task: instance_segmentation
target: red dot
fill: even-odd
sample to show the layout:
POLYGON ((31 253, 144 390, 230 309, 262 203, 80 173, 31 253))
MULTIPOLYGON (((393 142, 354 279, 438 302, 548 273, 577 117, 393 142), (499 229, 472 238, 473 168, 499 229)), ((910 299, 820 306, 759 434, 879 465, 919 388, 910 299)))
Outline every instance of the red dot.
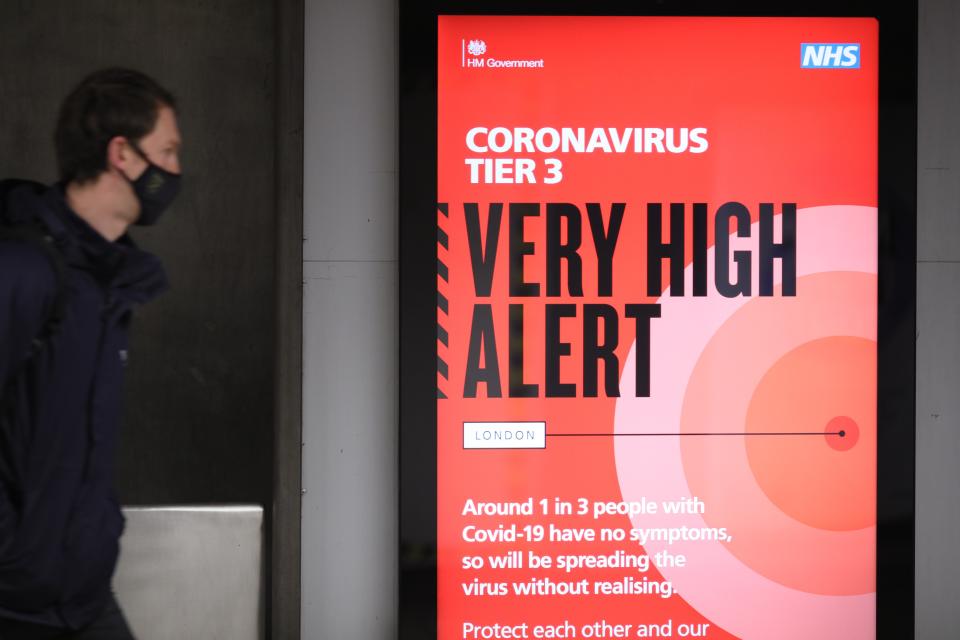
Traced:
POLYGON ((857 443, 859 439, 860 431, 856 422, 851 418, 847 416, 836 416, 829 421, 824 429, 826 442, 832 448, 838 451, 846 451, 852 449, 857 443))

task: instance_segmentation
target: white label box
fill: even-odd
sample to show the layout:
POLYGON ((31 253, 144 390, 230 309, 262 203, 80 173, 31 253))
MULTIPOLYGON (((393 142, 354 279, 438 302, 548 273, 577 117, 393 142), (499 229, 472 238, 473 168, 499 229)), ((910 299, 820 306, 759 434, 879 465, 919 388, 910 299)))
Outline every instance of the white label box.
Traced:
POLYGON ((463 449, 544 449, 546 445, 546 422, 463 422, 463 449))

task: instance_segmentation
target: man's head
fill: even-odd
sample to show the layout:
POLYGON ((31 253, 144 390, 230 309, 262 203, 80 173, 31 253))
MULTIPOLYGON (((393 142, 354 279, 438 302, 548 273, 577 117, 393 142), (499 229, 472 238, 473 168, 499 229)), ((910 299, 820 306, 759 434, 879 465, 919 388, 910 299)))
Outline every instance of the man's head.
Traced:
POLYGON ((55 142, 61 182, 78 187, 95 187, 113 213, 129 218, 125 222, 152 222, 158 214, 155 200, 172 199, 180 169, 179 155, 180 137, 176 119, 176 101, 172 94, 146 75, 133 70, 114 68, 95 72, 84 79, 70 93, 62 104, 55 132, 55 142))

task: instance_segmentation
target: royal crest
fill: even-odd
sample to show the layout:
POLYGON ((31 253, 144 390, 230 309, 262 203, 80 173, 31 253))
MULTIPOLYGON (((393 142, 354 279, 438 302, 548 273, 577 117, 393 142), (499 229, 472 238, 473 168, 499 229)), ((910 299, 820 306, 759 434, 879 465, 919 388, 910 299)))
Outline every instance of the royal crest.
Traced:
POLYGON ((487 52, 487 47, 485 41, 481 40, 470 40, 467 47, 467 51, 472 55, 477 56, 482 55, 487 52))

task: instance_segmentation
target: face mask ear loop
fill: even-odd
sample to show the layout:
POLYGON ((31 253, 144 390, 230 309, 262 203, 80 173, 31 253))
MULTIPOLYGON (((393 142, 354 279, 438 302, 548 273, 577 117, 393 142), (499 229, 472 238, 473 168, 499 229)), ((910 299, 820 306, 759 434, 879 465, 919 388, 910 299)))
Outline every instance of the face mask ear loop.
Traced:
MULTIPOLYGON (((139 146, 139 145, 128 138, 124 138, 127 144, 134 152, 137 155, 147 163, 149 167, 152 163, 139 146)), ((124 171, 120 171, 121 175, 132 185, 136 181, 127 176, 124 171)))
POLYGON ((149 159, 145 153, 137 143, 127 139, 127 143, 134 152, 142 159, 149 164, 153 164, 151 160, 149 159))

